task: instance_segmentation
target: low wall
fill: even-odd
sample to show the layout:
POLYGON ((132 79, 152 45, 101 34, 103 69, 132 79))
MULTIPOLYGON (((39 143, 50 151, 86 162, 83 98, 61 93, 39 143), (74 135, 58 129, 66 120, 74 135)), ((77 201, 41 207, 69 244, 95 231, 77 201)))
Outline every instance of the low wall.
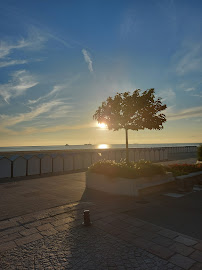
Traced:
MULTIPOLYGON (((47 153, 19 155, 8 157, 0 156, 0 178, 9 178, 25 176, 32 175, 39 175, 49 173, 58 173, 74 171, 87 169, 90 165, 102 159, 113 160, 118 162, 126 157, 126 153, 124 149, 95 149, 91 150, 87 150, 72 152, 62 151, 56 154, 47 153)), ((142 159, 154 162, 164 161, 168 160, 170 154, 189 153, 196 153, 198 147, 192 146, 187 146, 183 147, 173 147, 151 148, 133 148, 129 149, 129 161, 137 161, 142 159)))
POLYGON ((114 177, 116 178, 111 178, 105 175, 88 172, 86 172, 86 187, 92 189, 109 193, 111 194, 120 195, 135 196, 139 196, 141 191, 142 190, 159 186, 174 182, 174 178, 170 172, 169 172, 164 175, 157 175, 149 177, 142 177, 135 179, 122 178, 114 177))

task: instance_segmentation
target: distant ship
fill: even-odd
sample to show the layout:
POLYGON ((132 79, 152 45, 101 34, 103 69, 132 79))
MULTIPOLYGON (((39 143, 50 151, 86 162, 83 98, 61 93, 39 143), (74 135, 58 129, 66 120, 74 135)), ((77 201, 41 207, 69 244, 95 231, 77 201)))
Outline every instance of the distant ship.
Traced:
POLYGON ((86 145, 93 145, 89 143, 87 144, 83 144, 86 145))
POLYGON ((69 146, 69 144, 67 144, 64 146, 69 146))

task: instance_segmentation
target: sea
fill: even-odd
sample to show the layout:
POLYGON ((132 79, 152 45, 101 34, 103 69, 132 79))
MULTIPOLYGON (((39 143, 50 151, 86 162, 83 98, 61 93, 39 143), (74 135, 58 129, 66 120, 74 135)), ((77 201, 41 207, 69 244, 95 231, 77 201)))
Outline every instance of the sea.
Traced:
MULTIPOLYGON (((4 147, 0 147, 0 152, 10 152, 25 151, 29 152, 30 151, 37 151, 56 150, 67 150, 92 149, 118 149, 125 148, 125 144, 96 144, 94 145, 88 144, 84 145, 59 145, 39 146, 18 146, 4 147)), ((172 143, 167 144, 129 144, 129 148, 152 148, 167 147, 194 146, 198 146, 202 143, 172 143)))

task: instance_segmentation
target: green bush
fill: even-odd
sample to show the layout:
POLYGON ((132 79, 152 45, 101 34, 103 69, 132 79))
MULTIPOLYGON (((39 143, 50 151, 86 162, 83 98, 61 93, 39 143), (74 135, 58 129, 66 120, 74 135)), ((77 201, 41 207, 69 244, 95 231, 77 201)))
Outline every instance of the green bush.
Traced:
POLYGON ((197 157, 199 161, 202 161, 202 145, 200 145, 197 149, 197 157))
POLYGON ((165 170, 163 166, 162 165, 154 164, 148 161, 141 160, 138 162, 132 162, 126 163, 126 161, 122 161, 118 163, 114 161, 108 160, 102 160, 90 166, 89 171, 95 173, 106 175, 110 177, 134 178, 135 178, 147 176, 151 176, 159 174, 165 174, 165 170))

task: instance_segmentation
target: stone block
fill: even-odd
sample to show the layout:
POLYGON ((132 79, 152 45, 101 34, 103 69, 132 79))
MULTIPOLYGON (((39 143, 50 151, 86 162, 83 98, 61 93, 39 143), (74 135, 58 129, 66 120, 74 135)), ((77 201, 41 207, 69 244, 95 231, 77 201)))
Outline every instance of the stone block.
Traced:
POLYGON ((199 250, 202 251, 202 242, 200 242, 194 246, 194 248, 199 250))
POLYGON ((16 243, 13 241, 9 241, 11 242, 1 243, 0 246, 0 252, 2 252, 12 249, 16 247, 16 243))
POLYGON ((191 259, 180 254, 176 254, 174 255, 168 260, 172 263, 184 269, 189 269, 195 262, 195 261, 191 259))
POLYGON ((22 237, 18 239, 15 240, 15 243, 19 246, 35 241, 40 240, 38 239, 42 239, 42 235, 38 234, 40 233, 36 233, 31 235, 23 237, 22 237))
POLYGON ((172 239, 180 235, 178 233, 167 229, 164 229, 158 232, 159 234, 169 238, 172 239))
POLYGON ((152 241, 163 246, 168 247, 172 245, 173 241, 170 239, 166 237, 158 235, 157 237, 156 235, 156 237, 152 239, 152 241))
POLYGON ((194 251, 190 256, 190 258, 194 259, 195 261, 200 262, 202 263, 202 252, 198 250, 194 251))
POLYGON ((201 270, 202 268, 202 263, 196 263, 188 270, 201 270))
POLYGON ((193 253, 194 249, 191 247, 189 247, 183 244, 175 242, 171 247, 170 245, 170 249, 176 252, 176 253, 180 253, 181 255, 186 256, 191 255, 189 254, 193 253))
POLYGON ((150 252, 164 259, 167 259, 171 257, 174 253, 174 251, 173 251, 168 248, 157 244, 153 244, 149 249, 149 253, 150 252))
POLYGON ((194 239, 187 238, 183 236, 179 235, 181 236, 176 237, 174 240, 178 242, 188 246, 192 246, 198 243, 196 242, 198 241, 192 240, 194 239))

